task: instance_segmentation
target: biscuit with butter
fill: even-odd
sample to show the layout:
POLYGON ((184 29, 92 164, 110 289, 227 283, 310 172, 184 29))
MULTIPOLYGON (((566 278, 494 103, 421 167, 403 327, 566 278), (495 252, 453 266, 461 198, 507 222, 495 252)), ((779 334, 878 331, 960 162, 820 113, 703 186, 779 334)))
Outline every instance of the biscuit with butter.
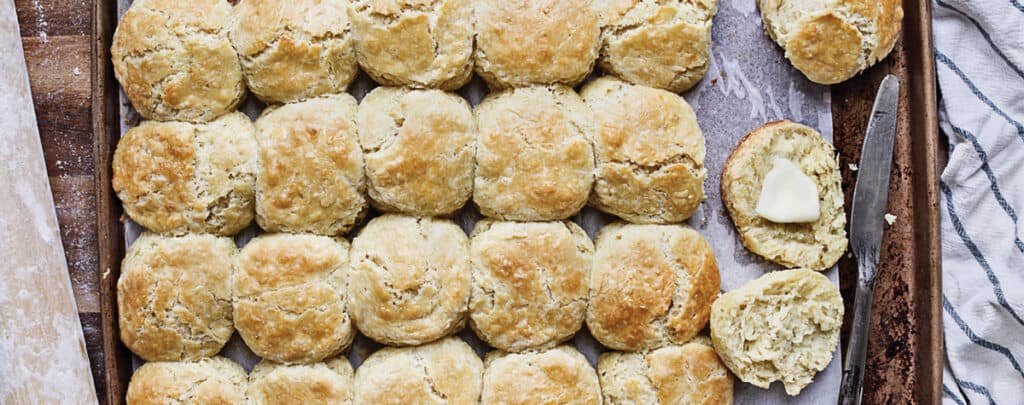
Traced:
POLYGON ((743 138, 728 158, 723 171, 721 183, 721 196, 736 228, 740 240, 748 250, 771 261, 787 267, 802 267, 814 270, 824 270, 833 266, 847 249, 846 220, 840 174, 833 147, 815 129, 788 121, 775 121, 753 130, 743 138), (792 199, 800 203, 775 204, 779 199, 792 199), (805 212, 808 208, 817 207, 818 212, 805 212), (798 170, 785 170, 794 165, 798 170), (806 187, 808 180, 814 187, 806 187))

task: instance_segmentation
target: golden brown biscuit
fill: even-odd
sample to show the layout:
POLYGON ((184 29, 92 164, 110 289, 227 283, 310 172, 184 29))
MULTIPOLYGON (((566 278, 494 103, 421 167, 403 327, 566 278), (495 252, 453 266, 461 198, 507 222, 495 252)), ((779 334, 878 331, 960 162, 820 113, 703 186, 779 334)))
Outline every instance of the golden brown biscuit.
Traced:
POLYGON ((355 404, 389 405, 426 404, 474 405, 478 403, 482 383, 483 365, 481 360, 469 345, 456 337, 450 337, 421 346, 398 348, 384 347, 367 358, 357 370, 355 380, 355 404))
POLYGON ((472 54, 474 46, 474 30, 470 0, 353 0, 349 9, 359 62, 362 67, 376 82, 390 86, 405 86, 451 90, 459 88, 470 79, 472 71, 472 54))
POLYGON ((433 218, 421 218, 389 214, 375 218, 366 225, 354 239, 351 252, 352 270, 350 281, 350 311, 359 330, 372 339, 384 344, 398 346, 417 345, 433 341, 459 330, 464 326, 471 287, 471 276, 468 239, 463 231, 451 221, 433 218))
POLYGON ((820 273, 805 269, 795 269, 769 273, 721 296, 712 306, 710 326, 713 344, 724 363, 742 381, 767 389, 773 381, 782 381, 788 394, 795 396, 812 381, 813 377, 831 362, 837 345, 844 312, 843 302, 838 287, 820 273))
POLYGON ((787 267, 804 267, 816 270, 824 270, 833 266, 847 249, 844 197, 840 185, 840 174, 833 147, 814 129, 788 121, 775 121, 753 130, 743 138, 728 158, 722 173, 721 195, 744 246, 752 252, 787 267), (821 214, 817 221, 805 223, 775 223, 761 217, 755 212, 764 177, 770 171, 774 157, 786 158, 798 166, 817 186, 821 214))
POLYGON ((589 330, 598 341, 611 349, 631 351, 655 348, 670 344, 682 344, 696 335, 707 323, 711 304, 719 294, 720 280, 716 259, 706 240, 693 229, 680 225, 642 225, 615 223, 603 227, 597 238, 595 258, 590 281, 590 300, 586 320, 589 330))
POLYGON ((492 405, 521 405, 544 404, 577 405, 600 405, 602 401, 597 374, 586 358, 573 347, 566 345, 561 345, 549 350, 539 352, 511 353, 492 351, 485 358, 485 365, 481 403, 492 405))
POLYGON ((353 405, 354 387, 354 372, 347 359, 342 356, 325 362, 306 365, 286 365, 264 360, 255 366, 249 376, 246 398, 246 405, 282 405, 299 404, 322 405, 353 405))
POLYGON ((786 57, 813 82, 824 84, 832 84, 844 81, 877 63, 891 52, 901 29, 903 11, 900 0, 850 0, 804 1, 758 0, 759 6, 766 31, 772 39, 785 49, 786 57))
POLYGON ((365 196, 364 166, 355 123, 357 103, 351 95, 339 94, 266 109, 256 122, 257 138, 259 145, 259 169, 257 174, 256 219, 261 228, 271 232, 312 233, 331 236, 345 233, 362 219, 368 206, 365 196))
POLYGON ((246 374, 243 368, 227 358, 217 356, 194 361, 182 362, 147 362, 137 369, 132 376, 126 394, 126 404, 131 405, 164 405, 172 403, 185 404, 243 404, 246 385, 246 374))
POLYGON ((629 82, 679 92, 689 89, 698 83, 708 69, 711 39, 712 18, 716 12, 716 0, 683 1, 677 0, 596 0, 596 4, 602 17, 602 41, 600 64, 604 70, 629 82))
POLYGON ((628 83, 613 78, 603 77, 586 85, 581 93, 584 100, 592 109, 597 120, 594 143, 597 166, 595 186, 590 201, 595 207, 635 223, 677 223, 689 218, 704 199, 703 184, 706 177, 704 137, 697 123, 695 113, 682 97, 667 91, 628 83))
POLYGON ((361 101, 358 118, 360 142, 363 148, 368 184, 368 192, 372 205, 381 210, 419 216, 446 215, 462 207, 471 196, 473 178, 476 136, 475 123, 469 104, 457 95, 436 90, 414 90, 390 87, 377 87, 361 101))
POLYGON ((571 88, 560 86, 519 88, 490 94, 475 109, 478 133, 477 150, 477 165, 474 184, 474 201, 484 216, 505 220, 526 221, 544 221, 568 218, 580 210, 586 202, 594 177, 594 153, 591 141, 594 132, 592 112, 571 88))
POLYGON ((217 354, 229 339, 234 330, 231 311, 231 262, 238 249, 230 238, 191 234, 179 237, 166 237, 145 232, 134 241, 125 254, 117 287, 118 318, 122 342, 135 354, 147 361, 173 361, 192 360, 217 354))
POLYGON ((574 86, 587 77, 593 68, 600 46, 600 19, 590 0, 479 0, 473 2, 477 33, 474 57, 476 72, 493 88, 521 87, 534 84, 547 85, 558 83, 574 86))
POLYGON ((499 222, 491 220, 484 220, 477 223, 471 238, 471 255, 473 266, 473 288, 470 305, 470 325, 480 338, 500 350, 518 352, 529 349, 548 349, 571 338, 582 327, 587 303, 588 282, 594 249, 593 243, 579 226, 569 221, 538 223, 499 222))
POLYGON ((253 220, 257 157, 257 147, 253 123, 242 113, 233 113, 206 124, 146 121, 127 131, 119 141, 113 157, 113 174, 112 185, 129 217, 151 231, 169 234, 183 234, 188 232, 233 235, 248 226, 253 220))
POLYGON ((265 103, 284 103, 332 93, 343 93, 358 71, 347 10, 348 0, 241 0, 235 8, 236 15, 230 28, 230 40, 237 50, 248 88, 265 103))
POLYGON ((233 303, 235 326, 248 347, 256 354, 265 359, 283 363, 314 363, 340 353, 351 343, 354 333, 347 310, 348 255, 349 245, 344 239, 313 235, 263 234, 250 241, 236 257, 233 272, 233 303))
POLYGON ((232 4, 226 0, 199 0, 187 1, 165 0, 135 0, 126 12, 117 27, 112 40, 111 53, 115 75, 135 109, 147 120, 207 122, 235 109, 246 93, 238 58, 228 38, 227 27, 232 15, 232 4))
POLYGON ((699 343, 688 343, 681 346, 669 346, 646 352, 608 352, 601 355, 598 365, 598 373, 605 405, 636 404, 669 405, 673 404, 702 405, 730 405, 733 401, 733 378, 710 345, 699 343))

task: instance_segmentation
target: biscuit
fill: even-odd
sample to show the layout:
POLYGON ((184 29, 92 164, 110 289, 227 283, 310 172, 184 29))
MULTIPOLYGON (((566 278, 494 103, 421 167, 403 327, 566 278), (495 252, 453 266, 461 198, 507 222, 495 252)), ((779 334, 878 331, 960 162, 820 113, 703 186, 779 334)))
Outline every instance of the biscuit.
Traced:
POLYGON ((824 369, 831 361, 838 342, 844 311, 841 295, 836 285, 819 273, 804 268, 769 273, 721 296, 712 306, 710 326, 713 344, 724 363, 742 381, 767 389, 773 381, 782 381, 788 394, 795 396, 811 382, 816 373, 824 369))
POLYGON ((358 71, 350 25, 347 13, 348 0, 242 0, 235 8, 236 15, 230 27, 229 36, 238 53, 247 86, 264 103, 285 103, 327 94, 344 92, 358 71))
POLYGON ((368 206, 365 195, 364 166, 355 123, 357 104, 352 95, 340 94, 269 108, 256 120, 256 136, 259 143, 259 163, 256 186, 256 220, 262 229, 272 232, 309 233, 332 236, 345 233, 362 219, 368 206))
POLYGON ((145 232, 133 242, 126 252, 117 286, 118 315, 121 340, 132 352, 147 361, 171 361, 192 360, 217 354, 233 333, 230 278, 232 257, 238 252, 231 238, 191 234, 179 237, 167 237, 145 232))
POLYGON ((474 47, 474 28, 472 18, 472 6, 470 0, 352 0, 349 10, 359 63, 365 72, 375 81, 384 85, 453 90, 463 86, 470 78, 472 71, 472 55, 474 47))
POLYGON ((703 183, 706 177, 704 137, 697 123, 694 111, 682 97, 667 91, 639 85, 634 85, 612 78, 603 77, 588 84, 581 92, 583 99, 593 109, 597 129, 594 141, 596 163, 596 179, 590 201, 593 206, 633 223, 679 223, 690 217, 704 199, 703 183))
POLYGON ((262 234, 245 245, 235 259, 233 271, 233 312, 236 328, 247 346, 257 355, 268 360, 289 364, 318 362, 341 352, 352 342, 354 332, 347 310, 348 255, 349 243, 343 239, 312 235, 262 234))
POLYGON ((743 138, 730 155, 723 170, 721 185, 721 195, 744 246, 752 252, 773 262, 789 267, 802 267, 818 270, 828 269, 838 261, 847 248, 846 221, 840 174, 833 147, 814 129, 788 121, 775 121, 753 130, 743 138), (771 170, 773 157, 785 158, 797 165, 817 185, 821 215, 817 221, 805 223, 776 223, 760 217, 755 210, 764 176, 771 170))
POLYGON ((360 104, 358 117, 359 135, 364 154, 369 196, 372 205, 381 210, 419 216, 446 215, 462 207, 472 195, 476 135, 475 124, 469 104, 457 95, 436 90, 411 90, 403 88, 379 87, 369 93, 360 104))
POLYGON ((512 89, 490 94, 474 110, 477 123, 477 166, 475 174, 473 199, 484 216, 505 220, 526 221, 544 221, 568 218, 579 211, 585 204, 594 179, 594 152, 591 143, 594 131, 592 112, 573 90, 564 86, 550 86, 512 89))
POLYGON ((246 405, 287 405, 291 404, 332 405, 352 405, 354 393, 354 372, 347 359, 342 356, 325 362, 306 365, 286 365, 264 360, 257 364, 250 374, 246 391, 246 405))
POLYGON ((680 225, 646 225, 615 223, 603 227, 597 238, 595 258, 590 280, 590 301, 586 318, 587 325, 594 338, 611 349, 630 351, 651 349, 671 344, 682 344, 694 337, 707 323, 711 304, 719 294, 720 278, 717 263, 713 252, 705 239, 693 229, 680 225))
POLYGON ((889 54, 898 38, 904 13, 899 0, 810 1, 757 0, 765 30, 774 41, 784 48, 786 58, 811 81, 822 84, 835 84, 846 80, 875 64, 889 54))
POLYGON ((170 234, 199 233, 211 233, 219 235, 233 235, 250 225, 253 220, 257 161, 257 146, 253 124, 243 113, 233 113, 206 124, 144 121, 138 126, 130 129, 122 136, 114 153, 112 185, 129 217, 151 231, 170 234))
POLYGON ((659 88, 678 93, 694 86, 702 79, 709 65, 712 19, 716 12, 716 0, 683 1, 677 0, 664 1, 648 0, 598 0, 596 4, 602 17, 602 43, 599 62, 604 70, 629 82, 659 88))
POLYGON ((396 346, 417 345, 433 341, 455 332, 464 326, 471 287, 471 275, 468 238, 458 226, 449 220, 411 217, 389 214, 372 219, 353 240, 351 255, 352 261, 352 274, 350 280, 350 311, 357 327, 363 334, 381 343, 396 346))
POLYGON ((583 355, 571 346, 562 345, 546 351, 519 353, 489 352, 485 358, 483 385, 481 404, 500 405, 558 404, 565 405, 600 405, 602 402, 598 377, 594 369, 583 355))
POLYGON ((161 405, 173 403, 184 404, 242 404, 247 383, 245 370, 233 361, 224 357, 217 356, 194 361, 182 362, 147 362, 133 372, 126 394, 126 404, 131 405, 161 405))
POLYGON ((493 88, 522 87, 534 84, 547 85, 558 83, 574 86, 586 78, 594 67, 600 46, 600 17, 589 0, 479 0, 473 2, 475 22, 477 31, 474 59, 476 72, 493 88))
POLYGON ((397 348, 385 347, 369 356, 356 371, 355 382, 355 403, 381 405, 432 404, 474 405, 478 403, 482 386, 483 363, 470 346, 456 337, 449 337, 421 346, 397 348))
POLYGON ((160 0, 135 0, 118 24, 112 40, 111 54, 115 75, 135 109, 147 120, 170 121, 207 122, 235 109, 245 95, 242 72, 237 55, 228 38, 227 27, 232 16, 232 4, 226 0, 196 0, 192 1, 160 0))
POLYGON ((608 352, 601 355, 598 365, 598 372, 604 403, 608 405, 632 404, 670 405, 675 404, 712 405, 732 405, 734 383, 732 377, 711 346, 699 343, 688 343, 681 346, 669 346, 646 352, 608 352))
POLYGON ((548 349, 571 338, 582 326, 587 303, 589 275, 594 251, 593 243, 578 225, 568 221, 537 223, 498 222, 491 220, 484 220, 477 223, 471 238, 471 255, 473 267, 473 287, 470 304, 470 325, 480 338, 499 350, 518 352, 528 349, 548 349))

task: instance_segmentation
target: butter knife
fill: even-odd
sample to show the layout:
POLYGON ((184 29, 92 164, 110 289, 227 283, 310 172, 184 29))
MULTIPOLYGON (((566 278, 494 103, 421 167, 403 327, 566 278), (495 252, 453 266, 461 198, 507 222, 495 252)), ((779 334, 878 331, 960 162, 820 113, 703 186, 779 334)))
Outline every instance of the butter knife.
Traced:
POLYGON ((878 268, 887 205, 893 146, 897 119, 899 81, 894 75, 888 75, 882 81, 875 100, 862 149, 858 175, 853 197, 849 230, 851 249, 857 260, 858 270, 852 325, 843 369, 839 403, 846 405, 860 405, 862 395, 864 370, 869 331, 873 289, 878 268))

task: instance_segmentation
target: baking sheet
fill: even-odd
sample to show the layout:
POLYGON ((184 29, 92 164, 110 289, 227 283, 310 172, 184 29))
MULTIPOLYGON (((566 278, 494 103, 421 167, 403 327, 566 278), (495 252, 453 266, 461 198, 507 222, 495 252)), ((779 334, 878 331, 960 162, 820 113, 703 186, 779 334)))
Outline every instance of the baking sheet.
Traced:
MULTIPOLYGON (((769 121, 783 119, 799 122, 819 130, 826 139, 832 141, 832 121, 830 91, 828 87, 811 83, 789 65, 779 48, 764 33, 754 0, 725 0, 719 3, 712 31, 712 52, 709 70, 700 85, 682 94, 693 107, 706 140, 707 153, 705 164, 709 174, 704 188, 707 198, 688 223, 707 238, 718 259, 723 291, 729 291, 765 273, 780 268, 749 253, 741 245, 720 198, 720 176, 725 161, 732 149, 747 132, 769 121)), ((735 404, 820 404, 837 402, 841 375, 840 354, 837 346, 832 361, 798 397, 786 396, 781 383, 775 383, 768 391, 737 381, 734 398, 735 404)), ((616 219, 588 206, 573 219, 593 238, 602 226, 616 219)), ((221 354, 240 362, 249 371, 259 360, 244 344, 236 333, 221 354)), ((381 346, 359 334, 348 354, 354 368, 381 346)), ((572 341, 594 365, 599 354, 605 350, 583 328, 572 341)), ((475 106, 486 94, 486 87, 477 77, 458 92, 475 106)), ((122 134, 140 119, 121 92, 122 134)), ((470 204, 453 218, 469 233, 479 216, 470 204)), ((359 100, 376 85, 362 73, 348 90, 359 100)), ((482 354, 490 349, 467 328, 458 334, 482 354)), ((241 109, 254 120, 264 106, 250 96, 241 109)), ((126 246, 135 240, 142 228, 128 220, 125 231, 126 246)), ((240 247, 260 231, 253 226, 235 237, 240 247)), ((838 283, 838 271, 834 268, 824 272, 834 283, 838 283)), ((132 0, 119 0, 119 17, 128 8, 132 0)), ((133 355, 133 369, 143 363, 133 355)))

